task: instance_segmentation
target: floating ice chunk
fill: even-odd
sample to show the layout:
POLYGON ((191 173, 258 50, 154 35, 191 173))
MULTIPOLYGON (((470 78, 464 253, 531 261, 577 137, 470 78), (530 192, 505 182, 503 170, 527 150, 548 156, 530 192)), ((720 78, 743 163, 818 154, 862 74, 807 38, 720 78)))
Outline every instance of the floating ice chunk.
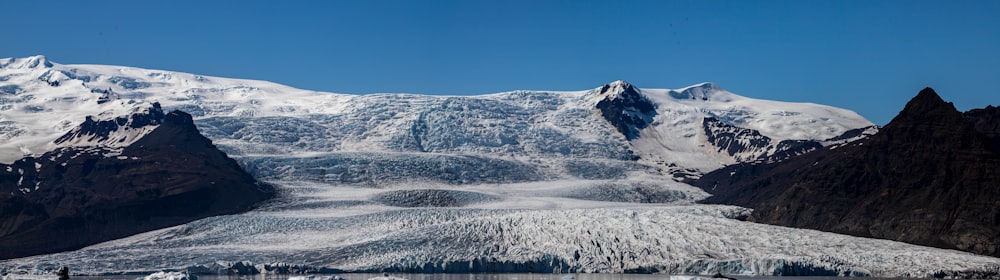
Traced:
POLYGON ((288 280, 343 280, 345 279, 339 276, 324 276, 310 275, 306 275, 304 276, 293 276, 288 278, 288 280))
POLYGON ((407 280, 409 279, 397 277, 393 276, 385 275, 386 276, 382 276, 370 278, 367 280, 407 280))
POLYGON ((147 276, 136 279, 139 280, 198 280, 197 276, 190 274, 186 272, 158 272, 147 276))
POLYGON ((703 276, 698 276, 678 275, 671 275, 668 280, 717 280, 726 279, 724 278, 715 278, 703 276))

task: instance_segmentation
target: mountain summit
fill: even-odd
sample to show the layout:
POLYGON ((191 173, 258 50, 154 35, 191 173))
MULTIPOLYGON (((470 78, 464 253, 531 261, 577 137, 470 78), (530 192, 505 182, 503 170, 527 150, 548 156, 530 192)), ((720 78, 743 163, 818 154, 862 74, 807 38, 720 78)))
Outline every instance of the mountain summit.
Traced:
POLYGON ((8 58, 0 59, 0 68, 15 69, 47 68, 53 67, 54 64, 48 60, 45 56, 41 55, 37 55, 29 57, 21 58, 8 58))
POLYGON ((621 80, 603 86, 597 90, 597 95, 603 98, 596 104, 596 108, 600 110, 603 117, 609 122, 621 133, 629 140, 637 138, 640 131, 650 125, 657 113, 656 109, 657 105, 644 96, 634 87, 630 84, 621 80))
MULTIPOLYGON (((944 101, 933 89, 928 87, 922 90, 906 104, 904 108, 887 126, 893 123, 928 122, 932 123, 947 124, 952 124, 961 121, 961 112, 958 112, 952 103, 944 101)), ((929 128, 934 128, 934 126, 926 126, 929 128)))
POLYGON ((677 91, 673 91, 670 95, 674 98, 679 99, 684 99, 708 101, 712 99, 711 97, 716 94, 720 92, 724 92, 724 90, 714 83, 708 82, 697 84, 677 91))

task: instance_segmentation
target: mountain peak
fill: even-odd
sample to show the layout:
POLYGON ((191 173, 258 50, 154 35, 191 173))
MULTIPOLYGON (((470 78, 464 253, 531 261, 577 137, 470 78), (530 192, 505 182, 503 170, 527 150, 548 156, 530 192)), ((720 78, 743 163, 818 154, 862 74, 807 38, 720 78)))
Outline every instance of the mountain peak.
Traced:
POLYGON ((920 92, 906 104, 904 108, 890 123, 902 121, 917 121, 924 122, 928 121, 932 122, 944 120, 961 121, 961 113, 956 109, 952 103, 944 101, 932 88, 928 87, 920 91, 920 92))
POLYGON ((639 131, 651 124, 656 112, 657 105, 648 99, 630 84, 622 80, 619 80, 603 86, 597 90, 597 96, 600 98, 595 107, 601 111, 603 117, 608 121, 629 140, 633 140, 639 136, 639 131))
POLYGON ((54 65, 43 55, 36 55, 32 56, 23 58, 8 58, 0 59, 0 68, 13 69, 22 69, 45 68, 49 68, 54 65))
POLYGON ((926 87, 917 94, 910 102, 918 101, 924 103, 930 103, 943 104, 947 103, 930 87, 926 87))
POLYGON ((718 85, 712 82, 703 82, 691 86, 687 88, 694 88, 713 89, 721 89, 718 85))
POLYGON ((616 86, 632 86, 627 81, 621 80, 617 80, 610 83, 609 84, 609 85, 616 86))
POLYGON ((717 92, 723 91, 723 89, 714 83, 708 82, 704 82, 676 90, 669 91, 672 98, 679 99, 685 99, 696 100, 698 99, 706 101, 710 100, 717 92))
POLYGON ((636 91, 635 87, 629 83, 623 80, 616 80, 616 81, 606 84, 602 86, 596 90, 599 96, 620 94, 620 93, 632 91, 636 91))

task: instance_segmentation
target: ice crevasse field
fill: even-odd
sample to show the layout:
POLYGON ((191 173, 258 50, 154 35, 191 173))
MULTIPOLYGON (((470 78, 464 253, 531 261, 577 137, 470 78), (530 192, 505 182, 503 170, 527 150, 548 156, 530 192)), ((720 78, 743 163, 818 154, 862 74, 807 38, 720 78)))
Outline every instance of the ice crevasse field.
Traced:
POLYGON ((86 275, 133 273, 144 274, 165 270, 211 274, 243 267, 267 273, 265 267, 321 272, 458 273, 498 272, 569 273, 629 273, 652 272, 691 275, 803 275, 912 277, 959 275, 967 271, 1000 271, 999 259, 962 252, 800 229, 786 228, 741 221, 752 210, 733 206, 696 204, 709 194, 679 181, 731 164, 774 154, 781 140, 808 140, 832 146, 841 142, 828 141, 848 131, 873 125, 852 111, 815 104, 768 101, 739 96, 709 82, 679 89, 639 89, 620 81, 593 89, 566 92, 519 91, 464 97, 402 94, 351 95, 308 91, 262 81, 230 79, 165 71, 101 65, 62 65, 40 57, 0 60, 0 161, 8 163, 20 157, 53 149, 52 141, 90 115, 98 118, 125 115, 153 102, 192 114, 200 131, 258 179, 277 186, 279 197, 246 214, 213 217, 91 246, 75 251, 0 261, 0 271, 16 275, 48 273, 64 266, 86 275), (656 110, 635 112, 643 127, 631 140, 594 108, 602 101, 631 91, 656 110), (738 128, 755 130, 756 143, 775 143, 752 147, 750 139, 737 139, 746 149, 726 150, 714 145, 707 137, 738 128), (718 120, 726 126, 707 127, 706 117, 718 120))

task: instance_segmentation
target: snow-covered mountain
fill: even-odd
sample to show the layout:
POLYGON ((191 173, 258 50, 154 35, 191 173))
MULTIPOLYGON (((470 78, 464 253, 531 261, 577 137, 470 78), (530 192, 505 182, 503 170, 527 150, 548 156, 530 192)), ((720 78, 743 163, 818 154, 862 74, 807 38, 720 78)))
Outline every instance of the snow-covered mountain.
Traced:
POLYGON ((45 152, 56 146, 55 140, 88 116, 124 116, 135 110, 135 104, 158 102, 167 110, 182 110, 193 115, 201 131, 233 156, 251 158, 271 156, 320 158, 327 157, 343 158, 342 152, 395 153, 430 155, 470 155, 530 164, 548 177, 564 174, 563 159, 593 159, 605 161, 634 161, 660 169, 665 174, 683 173, 694 176, 732 163, 764 159, 781 150, 781 141, 822 141, 873 124, 851 111, 815 104, 776 102, 736 96, 709 82, 675 90, 637 88, 621 80, 595 89, 570 92, 518 91, 478 96, 432 96, 400 94, 347 95, 301 90, 267 82, 220 78, 165 71, 101 65, 62 65, 37 57, 0 59, 0 152, 0 162, 10 162, 25 154, 45 152), (732 126, 753 131, 757 134, 712 142, 715 132, 732 126), (756 141, 763 135, 769 142, 756 141))
POLYGON ((163 109, 190 112, 200 132, 257 178, 273 183, 281 194, 266 207, 244 214, 214 217, 99 244, 76 251, 0 261, 0 272, 46 272, 66 264, 82 274, 181 269, 210 272, 270 262, 355 271, 412 271, 445 272, 494 271, 666 272, 691 274, 720 272, 751 275, 804 274, 899 276, 967 275, 1000 271, 1000 260, 961 252, 739 221, 749 209, 729 206, 692 205, 709 194, 681 182, 732 163, 773 160, 870 135, 872 124, 852 111, 814 104, 778 102, 741 97, 708 82, 679 89, 641 89, 621 81, 581 91, 516 91, 476 96, 434 96, 403 94, 349 95, 302 90, 272 83, 115 66, 57 64, 40 57, 0 59, 0 163, 70 145, 115 147, 141 136, 149 123, 126 117, 159 104, 163 109))

